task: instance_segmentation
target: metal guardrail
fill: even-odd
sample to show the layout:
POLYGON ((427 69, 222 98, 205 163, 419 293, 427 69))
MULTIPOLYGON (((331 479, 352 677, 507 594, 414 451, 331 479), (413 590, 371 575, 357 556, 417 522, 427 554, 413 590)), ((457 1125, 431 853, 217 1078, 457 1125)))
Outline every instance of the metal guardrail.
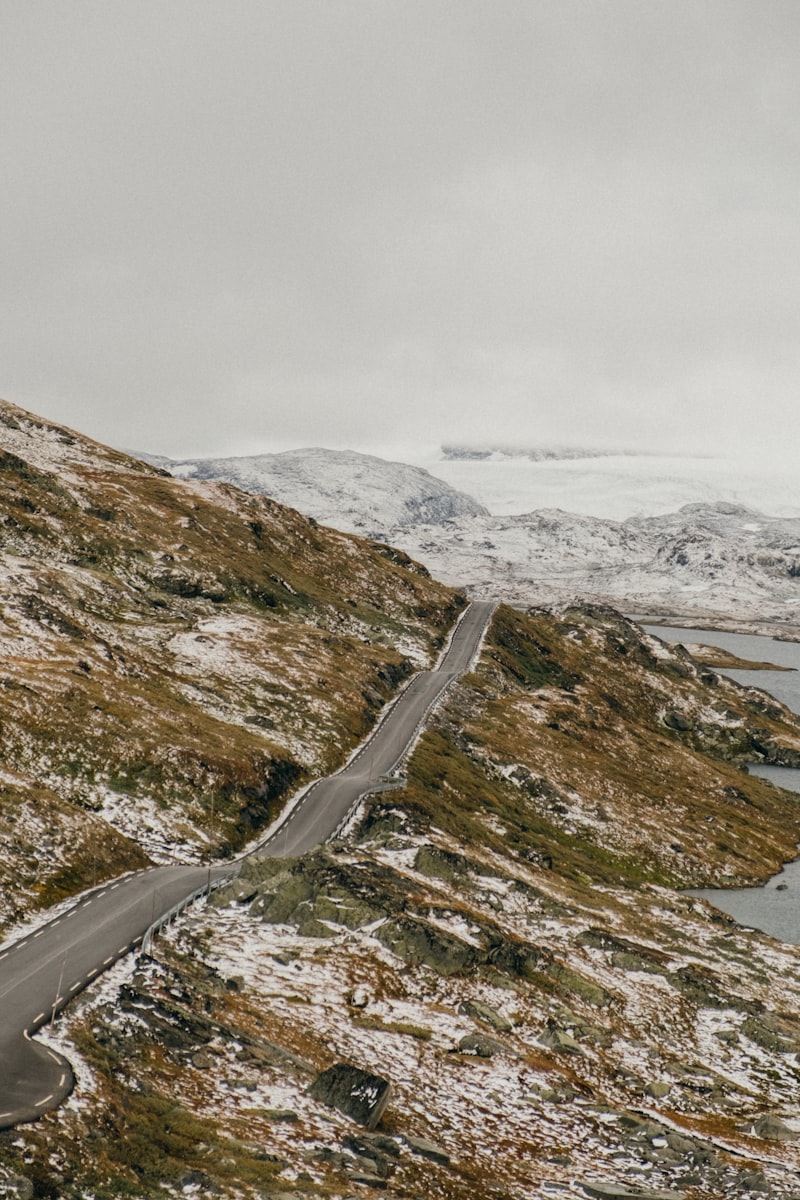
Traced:
POLYGON ((355 812, 359 805, 367 796, 390 791, 401 790, 407 786, 407 780, 404 776, 393 779, 379 780, 365 788, 358 796, 327 841, 334 841, 339 837, 352 819, 355 812))
POLYGON ((233 870, 228 874, 223 875, 213 881, 209 878, 206 884, 185 897, 156 919, 149 927, 142 938, 140 950, 145 954, 149 954, 156 936, 164 927, 168 925, 188 907, 204 896, 208 896, 231 879, 237 872, 233 870))

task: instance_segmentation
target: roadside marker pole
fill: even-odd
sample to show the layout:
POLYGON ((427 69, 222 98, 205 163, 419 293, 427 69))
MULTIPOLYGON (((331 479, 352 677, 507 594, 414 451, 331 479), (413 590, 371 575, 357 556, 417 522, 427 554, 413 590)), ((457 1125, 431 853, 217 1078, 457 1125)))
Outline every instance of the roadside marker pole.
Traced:
POLYGON ((51 1022, 51 1033, 53 1033, 57 1006, 61 993, 61 989, 64 975, 67 951, 64 951, 58 985, 52 1009, 51 1022))

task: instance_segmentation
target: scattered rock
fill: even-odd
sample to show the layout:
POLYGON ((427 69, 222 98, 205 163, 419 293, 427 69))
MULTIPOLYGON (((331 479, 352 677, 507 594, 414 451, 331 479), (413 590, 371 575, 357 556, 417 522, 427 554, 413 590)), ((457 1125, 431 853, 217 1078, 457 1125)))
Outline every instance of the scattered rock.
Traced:
POLYGON ((693 963, 667 975, 670 982, 684 995, 700 1007, 715 1009, 732 1009, 740 1011, 752 1011, 753 1006, 749 1001, 726 991, 717 975, 703 964, 693 963))
POLYGON ((555 962, 546 967, 546 973, 557 981, 559 992, 579 997, 588 1003, 600 1007, 607 1006, 611 1000, 610 994, 601 987, 587 979, 576 971, 560 962, 555 962))
POLYGON ((450 1157, 446 1150, 436 1143, 427 1139, 406 1135, 404 1139, 408 1147, 413 1153, 443 1165, 449 1165, 450 1157))
POLYGON ((464 856, 428 844, 420 847, 415 857, 414 864, 414 869, 422 874, 449 882, 453 882, 468 875, 470 864, 464 856))
POLYGON ((221 1190, 217 1184, 204 1172, 198 1169, 190 1169, 182 1173, 178 1180, 178 1187, 183 1190, 199 1188, 204 1196, 221 1195, 221 1190))
POLYGON ((498 1054, 509 1053, 509 1047, 497 1039, 481 1034, 473 1034, 462 1037, 458 1044, 458 1050, 464 1053, 474 1054, 482 1058, 491 1058, 498 1054))
POLYGON ((395 1139, 386 1135, 375 1133, 361 1133, 346 1136, 343 1140, 343 1144, 357 1153, 376 1158, 378 1154, 388 1155, 393 1158, 398 1158, 401 1152, 400 1147, 395 1139))
POLYGON ((757 1118, 753 1125, 753 1130, 759 1138, 785 1142, 798 1140, 800 1135, 779 1118, 771 1114, 766 1114, 757 1118))
POLYGON ((671 710, 664 716, 663 721, 665 726, 676 731, 685 732, 691 731, 694 727, 693 722, 675 710, 671 710))
POLYGON ((483 1022, 499 1032, 509 1032, 513 1027, 511 1022, 483 1001, 470 999, 460 1003, 458 1009, 459 1013, 483 1022))
POLYGON ((237 1055, 237 1059, 242 1062, 249 1062, 262 1066, 277 1066, 284 1069, 288 1067, 303 1075, 315 1075, 315 1069, 311 1064, 283 1047, 265 1040, 245 1039, 242 1049, 237 1055))
POLYGON ((441 975, 447 976, 466 970, 474 964, 479 956, 477 949, 461 939, 422 920, 405 916, 384 923, 376 932, 375 936, 389 949, 405 961, 414 965, 425 964, 441 975))
POLYGON ((763 1013, 750 1016, 741 1025, 741 1033, 763 1049, 782 1054, 796 1053, 800 1052, 800 1040, 795 1029, 791 1028, 787 1023, 771 1013, 763 1013))
POLYGON ((33 1200, 35 1191, 33 1182, 24 1176, 10 1175, 0 1179, 0 1196, 12 1200, 33 1200))
POLYGON ((593 1182, 580 1183, 586 1194, 598 1200, 684 1200, 684 1194, 670 1190, 649 1189, 623 1183, 593 1182))
POLYGON ((580 1044, 573 1036, 562 1030, 555 1028, 550 1028, 543 1033, 540 1039, 543 1045, 558 1052, 583 1055, 584 1051, 580 1044))
POLYGON ((736 1178, 736 1185, 739 1191, 750 1193, 771 1193, 772 1189, 764 1173, 760 1171, 741 1171, 736 1178))
POLYGON ((366 1172, 356 1170, 347 1172, 348 1179, 352 1182, 378 1189, 386 1189, 388 1185, 385 1178, 366 1172))
POLYGON ((391 1096, 391 1084, 389 1080, 349 1064, 337 1063, 320 1074, 311 1086, 309 1093, 313 1098, 339 1111, 369 1129, 375 1128, 391 1096))
POLYGON ((277 1122, 296 1123, 299 1119, 298 1114, 294 1111, 289 1109, 266 1109, 263 1114, 268 1120, 277 1122))
POLYGON ((662 1099, 668 1095, 672 1086, 668 1083, 660 1081, 656 1081, 647 1084, 644 1089, 645 1094, 656 1099, 662 1099))

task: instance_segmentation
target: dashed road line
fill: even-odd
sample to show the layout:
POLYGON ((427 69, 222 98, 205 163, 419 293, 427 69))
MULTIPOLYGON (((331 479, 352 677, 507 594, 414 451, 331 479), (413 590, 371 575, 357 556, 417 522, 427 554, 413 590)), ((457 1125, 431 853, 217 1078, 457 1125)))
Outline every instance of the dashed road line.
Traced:
POLYGON ((52 1101, 54 1098, 55 1093, 51 1093, 51 1094, 35 1104, 34 1107, 38 1108, 42 1107, 52 1101))

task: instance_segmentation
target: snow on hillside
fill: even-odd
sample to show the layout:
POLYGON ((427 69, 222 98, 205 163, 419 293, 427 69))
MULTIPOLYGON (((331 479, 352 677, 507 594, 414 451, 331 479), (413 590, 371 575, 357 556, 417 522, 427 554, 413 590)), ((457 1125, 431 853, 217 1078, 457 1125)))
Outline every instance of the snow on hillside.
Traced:
POLYGON ((632 516, 653 516, 675 511, 689 503, 735 502, 776 516, 800 517, 800 491, 795 470, 780 464, 766 465, 726 458, 620 454, 584 456, 534 458, 528 455, 495 451, 488 457, 453 457, 447 448, 411 459, 456 488, 464 490, 496 515, 520 514, 543 508, 557 508, 576 513, 621 521, 632 516))
POLYGON ((640 611, 654 608, 697 616, 715 615, 783 622, 800 622, 800 519, 768 517, 739 505, 722 503, 690 505, 666 516, 636 517, 620 522, 549 509, 518 516, 496 516, 465 520, 442 529, 429 526, 397 531, 395 541, 444 580, 523 604, 542 604, 574 596, 592 597, 640 611))
POLYGON ((174 461, 162 458, 147 458, 176 476, 227 481, 248 491, 265 494, 324 523, 349 532, 384 539, 390 529, 419 523, 436 524, 458 518, 486 515, 485 507, 420 467, 388 461, 358 452, 310 448, 256 456, 174 461))
POLYGON ((800 492, 789 473, 721 459, 556 450, 477 449, 447 446, 424 458, 428 470, 353 452, 314 449, 251 457, 174 462, 150 459, 182 476, 228 480, 250 490, 263 491, 325 523, 393 543, 419 560, 442 581, 520 604, 541 604, 573 597, 602 600, 630 610, 784 623, 800 622, 800 492))

